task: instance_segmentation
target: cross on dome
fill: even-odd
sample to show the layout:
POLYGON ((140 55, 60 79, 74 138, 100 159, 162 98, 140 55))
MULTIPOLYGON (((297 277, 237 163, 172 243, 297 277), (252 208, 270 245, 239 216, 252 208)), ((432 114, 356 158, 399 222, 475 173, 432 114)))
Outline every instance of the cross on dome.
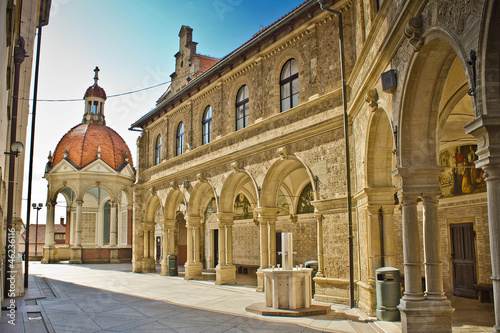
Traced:
POLYGON ((95 74, 94 79, 94 84, 97 85, 97 81, 99 80, 98 75, 98 74, 100 70, 97 65, 94 70, 95 74))

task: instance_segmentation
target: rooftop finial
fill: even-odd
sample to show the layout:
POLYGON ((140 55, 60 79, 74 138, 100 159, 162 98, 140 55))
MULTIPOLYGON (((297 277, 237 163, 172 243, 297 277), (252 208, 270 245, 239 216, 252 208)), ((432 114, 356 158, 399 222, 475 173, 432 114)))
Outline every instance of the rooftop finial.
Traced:
POLYGON ((99 68, 96 66, 94 70, 95 74, 94 79, 94 84, 97 85, 97 82, 99 78, 98 79, 99 68))

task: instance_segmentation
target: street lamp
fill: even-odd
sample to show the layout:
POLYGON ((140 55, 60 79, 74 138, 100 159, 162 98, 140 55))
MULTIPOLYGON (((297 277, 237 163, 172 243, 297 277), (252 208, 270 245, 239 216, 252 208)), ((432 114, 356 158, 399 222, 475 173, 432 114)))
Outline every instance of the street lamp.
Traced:
MULTIPOLYGON (((35 203, 33 203, 31 207, 37 211, 36 218, 35 238, 35 258, 37 255, 37 246, 38 240, 37 242, 38 236, 38 212, 43 208, 43 204, 42 203, 38 203, 38 205, 35 203)), ((29 239, 28 241, 28 257, 29 255, 29 239)))

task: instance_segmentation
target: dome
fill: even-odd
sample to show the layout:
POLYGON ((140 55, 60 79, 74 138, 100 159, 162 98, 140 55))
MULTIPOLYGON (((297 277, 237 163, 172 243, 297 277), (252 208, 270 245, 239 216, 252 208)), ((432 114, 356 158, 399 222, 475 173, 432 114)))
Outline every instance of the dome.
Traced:
POLYGON ((88 88, 84 96, 84 100, 85 99, 89 97, 99 97, 104 99, 105 100, 107 99, 106 94, 103 88, 97 85, 97 83, 88 88))
POLYGON ((126 163, 133 165, 129 148, 121 136, 112 129, 102 124, 97 124, 89 123, 87 124, 80 124, 74 127, 64 135, 58 144, 54 153, 52 161, 52 166, 56 165, 64 158, 72 163, 76 168, 80 169, 92 162, 98 159, 99 151, 100 146, 100 159, 118 172, 126 163))

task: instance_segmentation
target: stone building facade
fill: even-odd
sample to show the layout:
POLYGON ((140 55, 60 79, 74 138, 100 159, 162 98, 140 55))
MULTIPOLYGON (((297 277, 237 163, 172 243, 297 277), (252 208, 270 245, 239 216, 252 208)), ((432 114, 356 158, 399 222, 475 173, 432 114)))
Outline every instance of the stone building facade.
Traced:
POLYGON ((30 115, 31 107, 29 100, 32 92, 31 79, 34 60, 34 48, 37 28, 39 24, 46 25, 48 21, 50 4, 43 0, 27 0, 21 1, 8 0, 0 2, 0 21, 2 25, 0 32, 0 79, 2 83, 0 87, 0 146, 2 150, 0 154, 0 265, 2 268, 0 274, 0 302, 8 297, 24 295, 24 282, 22 256, 19 250, 18 240, 24 224, 22 216, 24 161, 26 156, 28 119, 30 115), (17 141, 22 143, 26 149, 16 156, 8 154, 11 150, 11 144, 17 141), (6 254, 14 254, 13 264, 15 268, 7 272, 6 254), (15 248, 14 253, 6 253, 7 247, 15 238, 15 248), (4 284, 7 277, 16 282, 5 288, 4 284), (7 225, 12 225, 13 232, 7 232, 7 225), (30 55, 26 59, 25 54, 30 55), (16 109, 16 117, 13 116, 16 109))
POLYGON ((133 268, 135 272, 154 271, 154 229, 161 226, 162 274, 167 274, 167 255, 174 254, 185 259, 185 279, 198 279, 203 267, 216 267, 216 284, 234 284, 238 267, 257 268, 258 290, 262 290, 262 269, 279 264, 277 233, 293 232, 296 265, 317 258, 316 300, 349 303, 373 314, 375 307, 375 269, 384 266, 399 267, 405 284, 400 306, 404 331, 451 331, 452 308, 446 296, 476 297, 476 285, 494 285, 498 331, 500 306, 498 224, 500 120, 499 43, 493 33, 500 23, 500 1, 440 1, 359 0, 351 1, 307 1, 210 67, 201 67, 190 27, 182 27, 172 84, 153 109, 130 126, 142 130, 138 143, 138 169, 134 197, 133 268), (343 23, 339 30, 339 13, 343 23))

